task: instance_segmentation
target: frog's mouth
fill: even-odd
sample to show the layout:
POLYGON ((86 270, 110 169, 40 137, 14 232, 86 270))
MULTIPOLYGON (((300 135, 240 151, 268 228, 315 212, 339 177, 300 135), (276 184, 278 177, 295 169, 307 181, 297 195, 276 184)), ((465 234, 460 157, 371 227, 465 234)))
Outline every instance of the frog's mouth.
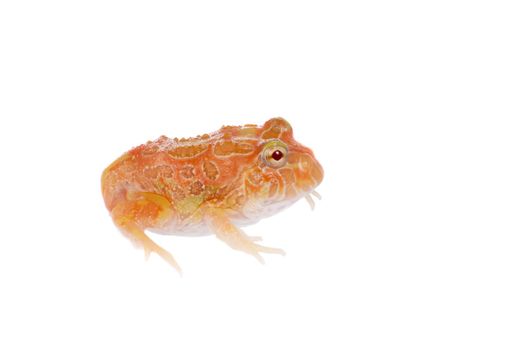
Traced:
POLYGON ((314 210, 315 208, 315 202, 313 198, 312 199, 312 195, 319 200, 323 199, 322 198, 320 194, 317 191, 313 190, 310 192, 305 194, 304 197, 310 206, 311 210, 314 210))

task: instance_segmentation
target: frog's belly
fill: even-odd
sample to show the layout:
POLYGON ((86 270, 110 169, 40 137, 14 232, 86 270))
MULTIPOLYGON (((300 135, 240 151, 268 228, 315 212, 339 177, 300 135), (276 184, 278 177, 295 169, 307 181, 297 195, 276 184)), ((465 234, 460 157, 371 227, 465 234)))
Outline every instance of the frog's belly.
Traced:
MULTIPOLYGON (((261 219, 271 216, 285 209, 295 202, 295 200, 291 201, 288 200, 284 201, 264 203, 256 202, 247 203, 241 212, 236 212, 230 213, 229 218, 234 225, 238 227, 243 227, 256 223, 261 219)), ((155 233, 167 235, 194 236, 203 236, 212 234, 212 233, 203 219, 196 221, 190 217, 188 220, 182 223, 175 219, 167 223, 163 227, 149 228, 148 230, 155 233)))
POLYGON ((190 236, 194 237, 199 236, 204 236, 212 234, 205 223, 202 223, 184 226, 181 227, 178 223, 170 223, 161 228, 151 228, 147 230, 158 234, 169 235, 190 236))
MULTIPOLYGON (((190 225, 182 226, 177 222, 171 222, 161 228, 148 228, 148 231, 159 234, 168 235, 188 236, 192 237, 205 236, 213 234, 212 233, 206 224, 202 222, 195 224, 190 225)), ((236 226, 241 227, 247 226, 255 223, 259 221, 259 219, 237 218, 236 219, 232 219, 232 223, 236 226)))

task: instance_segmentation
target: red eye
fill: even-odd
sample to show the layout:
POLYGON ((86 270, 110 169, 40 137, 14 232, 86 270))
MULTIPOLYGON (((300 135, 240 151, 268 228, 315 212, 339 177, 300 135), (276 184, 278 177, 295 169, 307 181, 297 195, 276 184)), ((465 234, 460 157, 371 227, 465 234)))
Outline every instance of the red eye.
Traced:
POLYGON ((272 159, 275 159, 273 160, 278 161, 283 158, 284 154, 279 150, 275 150, 272 154, 272 159))
POLYGON ((262 160, 269 166, 273 168, 279 168, 285 166, 287 163, 287 147, 284 143, 279 140, 271 140, 266 144, 262 153, 261 154, 262 160))

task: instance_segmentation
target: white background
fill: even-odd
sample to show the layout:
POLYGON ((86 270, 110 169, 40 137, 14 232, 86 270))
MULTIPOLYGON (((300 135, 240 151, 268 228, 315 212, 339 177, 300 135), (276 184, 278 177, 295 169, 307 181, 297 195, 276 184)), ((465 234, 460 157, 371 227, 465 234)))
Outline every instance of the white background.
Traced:
POLYGON ((524 180, 525 14, 518 1, 260 1, 68 1, 7 1, 0 3, 0 115, 1 119, 0 338, 0 349, 303 349, 525 349, 525 189, 524 180), (297 140, 312 148, 325 169, 325 180, 317 190, 324 196, 312 213, 304 200, 289 209, 246 230, 250 234, 263 236, 266 244, 286 249, 287 257, 266 256, 266 266, 212 238, 152 237, 173 253, 185 271, 183 279, 155 255, 146 264, 141 253, 116 231, 104 207, 99 188, 100 173, 110 162, 131 147, 162 135, 183 137, 214 131, 224 124, 261 123, 279 114, 292 122, 297 140))

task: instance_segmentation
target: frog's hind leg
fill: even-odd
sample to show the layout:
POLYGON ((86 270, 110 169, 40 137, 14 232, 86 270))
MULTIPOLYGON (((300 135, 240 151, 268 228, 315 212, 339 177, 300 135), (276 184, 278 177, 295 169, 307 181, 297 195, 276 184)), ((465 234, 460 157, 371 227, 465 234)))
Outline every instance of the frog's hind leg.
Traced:
POLYGON ((151 240, 144 231, 149 227, 158 227, 174 216, 174 212, 170 202, 164 197, 155 193, 143 192, 137 193, 129 193, 124 197, 120 199, 111 211, 111 215, 115 224, 126 237, 135 245, 144 250, 147 259, 152 252, 160 256, 164 260, 181 273, 181 269, 171 254, 163 248, 151 240))
POLYGON ((221 240, 228 244, 231 248, 245 252, 255 257, 259 262, 264 263, 264 260, 260 253, 269 253, 285 255, 285 251, 281 249, 264 246, 254 242, 262 240, 258 237, 251 237, 245 234, 241 229, 234 225, 222 211, 218 210, 211 210, 206 215, 208 228, 221 240))

